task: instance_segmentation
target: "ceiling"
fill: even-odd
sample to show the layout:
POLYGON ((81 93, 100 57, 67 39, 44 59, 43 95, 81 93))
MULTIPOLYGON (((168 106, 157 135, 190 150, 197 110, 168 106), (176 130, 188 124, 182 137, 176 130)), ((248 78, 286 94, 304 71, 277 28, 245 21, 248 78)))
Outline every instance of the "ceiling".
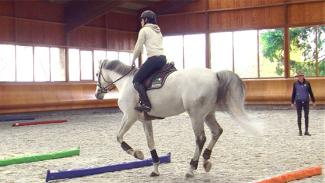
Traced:
POLYGON ((67 32, 71 31, 80 26, 86 24, 91 21, 100 16, 104 15, 109 12, 115 12, 131 14, 140 14, 144 10, 149 9, 155 11, 159 15, 163 14, 174 13, 181 8, 186 5, 197 0, 48 0, 49 2, 59 4, 63 4, 65 8, 64 12, 66 27, 67 32))

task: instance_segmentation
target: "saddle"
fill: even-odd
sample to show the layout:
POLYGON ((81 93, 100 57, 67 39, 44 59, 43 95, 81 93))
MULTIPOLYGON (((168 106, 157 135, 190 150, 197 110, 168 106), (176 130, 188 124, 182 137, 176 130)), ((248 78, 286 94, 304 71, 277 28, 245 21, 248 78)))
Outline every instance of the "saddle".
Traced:
POLYGON ((159 70, 155 72, 146 79, 143 82, 143 84, 146 89, 147 90, 158 89, 162 87, 163 87, 164 84, 167 77, 173 72, 178 70, 175 67, 173 62, 165 64, 160 70, 159 70))

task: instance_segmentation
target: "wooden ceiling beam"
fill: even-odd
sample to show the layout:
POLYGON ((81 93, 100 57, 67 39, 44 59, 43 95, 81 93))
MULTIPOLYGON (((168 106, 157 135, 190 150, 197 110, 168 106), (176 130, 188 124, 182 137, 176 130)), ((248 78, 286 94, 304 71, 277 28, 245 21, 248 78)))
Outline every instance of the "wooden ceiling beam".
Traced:
POLYGON ((178 1, 172 0, 162 0, 162 1, 155 3, 147 8, 145 9, 150 9, 154 11, 159 15, 167 14, 172 13, 174 13, 181 8, 188 4, 195 2, 197 0, 176 0, 178 1))
POLYGON ((119 8, 113 8, 115 9, 111 11, 113 12, 122 13, 134 15, 137 15, 138 12, 135 10, 133 10, 125 8, 121 8, 117 7, 119 8))
POLYGON ((116 0, 105 0, 98 1, 95 0, 91 1, 71 1, 67 7, 65 7, 65 30, 66 32, 70 32, 77 28, 90 22, 98 17, 102 16, 111 11, 116 7, 120 5, 126 1, 116 0))

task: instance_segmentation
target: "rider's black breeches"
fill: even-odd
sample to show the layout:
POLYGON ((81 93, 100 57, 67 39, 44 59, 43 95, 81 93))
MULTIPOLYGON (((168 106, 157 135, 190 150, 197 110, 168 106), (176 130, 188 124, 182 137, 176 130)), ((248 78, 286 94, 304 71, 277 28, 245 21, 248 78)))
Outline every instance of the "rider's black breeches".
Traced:
POLYGON ((164 56, 152 56, 154 57, 149 57, 145 63, 143 64, 135 75, 133 79, 133 83, 137 83, 142 84, 143 81, 149 76, 156 71, 163 67, 166 63, 166 57, 164 56))

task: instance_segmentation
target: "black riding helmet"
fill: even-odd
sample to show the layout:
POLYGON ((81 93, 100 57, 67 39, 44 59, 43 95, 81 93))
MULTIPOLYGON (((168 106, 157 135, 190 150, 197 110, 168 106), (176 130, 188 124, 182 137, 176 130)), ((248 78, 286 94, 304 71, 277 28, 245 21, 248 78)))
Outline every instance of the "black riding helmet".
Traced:
POLYGON ((147 10, 143 12, 142 11, 141 17, 139 18, 144 19, 144 23, 147 24, 145 23, 157 24, 157 18, 156 14, 152 11, 151 10, 147 10))

